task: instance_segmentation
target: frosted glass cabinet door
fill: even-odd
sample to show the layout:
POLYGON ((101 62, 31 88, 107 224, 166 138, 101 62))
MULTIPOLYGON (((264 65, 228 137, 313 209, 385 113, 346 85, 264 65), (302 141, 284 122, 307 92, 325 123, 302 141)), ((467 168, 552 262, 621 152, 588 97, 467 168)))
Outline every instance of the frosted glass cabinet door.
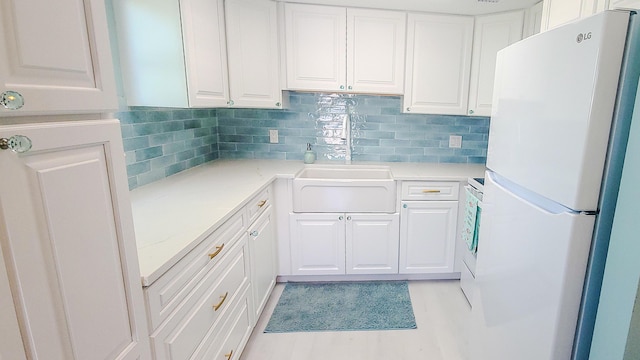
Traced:
POLYGON ((97 112, 116 109, 117 105, 115 83, 104 2, 100 0, 2 0, 0 4, 0 74, 0 93, 10 90, 20 93, 24 99, 24 106, 17 110, 8 110, 0 106, 0 116, 7 116, 61 113, 97 112))
POLYGON ((4 174, 0 179, 0 245, 6 261, 6 269, 28 358, 54 360, 114 359, 150 359, 147 327, 128 192, 119 122, 115 119, 86 122, 55 123, 0 127, 0 137, 6 138, 18 134, 29 137, 34 145, 30 151, 20 154, 0 149, 0 166, 4 174))
POLYGON ((497 15, 477 16, 475 22, 475 26, 473 48, 468 115, 490 116, 491 112, 497 52, 522 38, 524 11, 502 13, 497 15))
POLYGON ((346 9, 338 7, 319 6, 302 4, 287 4, 285 6, 285 30, 287 62, 287 85, 288 89, 338 91, 346 89, 346 34, 346 9))
POLYGON ((466 114, 467 110, 473 31, 473 17, 463 16, 420 14, 408 14, 408 28, 406 62, 405 91, 403 111, 413 113, 449 114, 462 115, 466 114))

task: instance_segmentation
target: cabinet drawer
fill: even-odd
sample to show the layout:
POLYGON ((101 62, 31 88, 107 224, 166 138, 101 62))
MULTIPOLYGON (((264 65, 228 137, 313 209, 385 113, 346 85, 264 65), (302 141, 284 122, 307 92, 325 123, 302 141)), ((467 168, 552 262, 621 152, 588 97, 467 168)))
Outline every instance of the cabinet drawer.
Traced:
POLYGON ((458 200, 460 183, 456 182, 426 182, 406 181, 402 183, 401 190, 401 196, 402 200, 458 200))
POLYGON ((221 264, 208 273, 194 292, 200 295, 193 301, 188 301, 181 305, 151 336, 152 347, 158 359, 165 359, 180 360, 190 358, 210 330, 220 322, 234 305, 239 301, 239 297, 248 286, 249 282, 245 260, 246 240, 242 240, 232 251, 221 264))
POLYGON ((208 334, 207 338, 200 347, 198 353, 192 359, 215 360, 239 359, 242 351, 252 331, 250 312, 249 291, 246 291, 245 294, 235 306, 228 316, 225 315, 225 322, 208 334))
POLYGON ((250 200, 246 207, 247 207, 249 216, 249 224, 252 224, 262 213, 266 208, 270 206, 272 202, 271 195, 271 189, 272 188, 268 187, 261 192, 261 193, 250 200))
POLYGON ((150 286, 144 289, 149 315, 150 329, 155 329, 167 318, 190 293, 210 270, 215 266, 220 263, 239 238, 245 236, 246 220, 244 212, 240 211, 215 231, 177 264, 150 286))

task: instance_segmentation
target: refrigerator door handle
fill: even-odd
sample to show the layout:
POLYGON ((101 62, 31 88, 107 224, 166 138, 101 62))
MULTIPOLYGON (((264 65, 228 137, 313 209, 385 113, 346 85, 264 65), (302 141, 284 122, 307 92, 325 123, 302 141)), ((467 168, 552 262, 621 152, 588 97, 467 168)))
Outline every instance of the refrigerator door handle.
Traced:
POLYGON ((487 171, 486 177, 497 186, 503 190, 511 193, 518 198, 522 200, 530 203, 541 210, 551 214, 561 214, 566 213, 578 215, 582 211, 577 211, 566 207, 560 204, 522 187, 491 171, 487 171))

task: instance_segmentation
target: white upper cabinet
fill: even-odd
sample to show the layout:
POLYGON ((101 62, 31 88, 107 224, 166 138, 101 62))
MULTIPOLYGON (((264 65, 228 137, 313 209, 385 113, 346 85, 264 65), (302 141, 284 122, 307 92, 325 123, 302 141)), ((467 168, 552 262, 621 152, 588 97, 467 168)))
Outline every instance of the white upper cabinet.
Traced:
POLYGON ((226 106, 229 99, 226 54, 223 0, 113 0, 117 28, 125 95, 129 106, 200 107, 226 106))
POLYGON ((279 82, 280 76, 277 16, 277 7, 274 2, 266 0, 170 0, 114 0, 122 66, 124 86, 128 105, 136 106, 191 107, 240 107, 283 108, 283 101, 279 82))
POLYGON ((543 3, 544 2, 540 1, 526 10, 525 13, 525 20, 523 32, 523 38, 525 38, 537 34, 541 31, 542 16, 543 8, 543 3))
POLYGON ((347 90, 355 92, 393 94, 402 94, 404 81, 404 62, 406 23, 406 14, 400 12, 357 9, 347 9, 347 90))
POLYGON ((604 10, 609 7, 609 0, 544 0, 543 4, 543 8, 541 29, 544 31, 575 20, 592 15, 596 13, 604 10))
MULTIPOLYGON (((184 56, 186 67, 188 103, 190 107, 222 106, 227 104, 229 99, 229 81, 227 67, 226 39, 224 17, 224 0, 179 0, 182 29, 182 39, 184 43, 184 56)), ((174 69, 178 71, 182 69, 174 69)))
POLYGON ((609 9, 631 9, 640 10, 640 0, 610 0, 609 3, 609 9))
POLYGON ((404 66, 403 61, 405 38, 406 15, 401 12, 376 10, 352 9, 313 5, 285 4, 285 30, 287 62, 287 88, 298 90, 342 91, 368 93, 402 94, 404 66))
POLYGON ((342 8, 310 5, 285 4, 285 32, 287 60, 287 85, 288 89, 309 90, 322 90, 331 91, 344 90, 346 82, 346 9, 342 8))
POLYGON ((225 4, 226 16, 227 47, 231 106, 245 107, 282 108, 282 93, 280 85, 280 69, 278 39, 277 6, 275 2, 266 0, 227 0, 225 4))
POLYGON ((17 110, 9 110, 0 105, 0 116, 76 113, 96 113, 117 108, 117 100, 104 0, 62 0, 58 1, 38 0, 3 0, 0 5, 0 92, 13 91, 18 93, 24 98, 24 106, 17 110))
POLYGON ((408 19, 405 90, 403 112, 465 115, 467 111, 473 32, 473 17, 463 16, 420 14, 409 14, 408 19))
POLYGON ((495 71, 497 52, 522 38, 524 10, 494 15, 478 16, 475 20, 475 25, 473 47, 473 57, 471 70, 468 115, 490 116, 491 112, 495 71))

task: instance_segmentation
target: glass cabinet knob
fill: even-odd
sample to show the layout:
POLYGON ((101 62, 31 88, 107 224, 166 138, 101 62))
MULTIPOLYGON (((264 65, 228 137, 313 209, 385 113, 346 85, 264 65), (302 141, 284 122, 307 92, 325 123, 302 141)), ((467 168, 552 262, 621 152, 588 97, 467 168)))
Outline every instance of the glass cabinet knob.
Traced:
POLYGON ((22 108, 24 104, 24 98, 20 93, 13 91, 8 90, 0 94, 0 105, 6 109, 12 110, 16 110, 22 108))
POLYGON ((344 85, 340 85, 340 89, 343 90, 344 89, 344 85))
POLYGON ((469 114, 474 114, 474 110, 469 110, 469 114))
POLYGON ((32 144, 31 140, 27 137, 22 135, 15 135, 9 138, 0 138, 0 149, 5 150, 9 149, 17 153, 23 153, 28 151, 32 148, 32 144))

